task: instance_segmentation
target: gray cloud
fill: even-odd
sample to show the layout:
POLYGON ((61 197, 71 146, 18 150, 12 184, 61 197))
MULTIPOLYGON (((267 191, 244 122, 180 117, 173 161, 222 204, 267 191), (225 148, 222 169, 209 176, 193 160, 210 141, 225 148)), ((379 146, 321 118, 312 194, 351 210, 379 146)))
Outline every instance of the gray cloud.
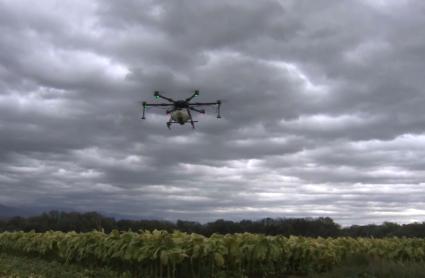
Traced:
POLYGON ((97 210, 135 216, 205 221, 220 218, 233 219, 271 217, 329 216, 343 224, 395 221, 403 222, 424 220, 425 119, 422 112, 425 102, 423 77, 425 40, 423 11, 425 7, 421 1, 293 1, 289 0, 257 2, 233 1, 197 2, 141 1, 109 1, 60 3, 46 0, 34 5, 26 1, 0 1, 0 190, 0 204, 69 208, 81 210, 97 210), (200 101, 223 99, 223 119, 215 120, 215 109, 209 109, 207 115, 195 115, 200 122, 194 131, 187 126, 177 126, 170 131, 164 126, 167 118, 162 109, 149 109, 146 122, 140 120, 139 100, 154 101, 152 91, 158 89, 175 98, 186 98, 195 87, 201 90, 200 101))

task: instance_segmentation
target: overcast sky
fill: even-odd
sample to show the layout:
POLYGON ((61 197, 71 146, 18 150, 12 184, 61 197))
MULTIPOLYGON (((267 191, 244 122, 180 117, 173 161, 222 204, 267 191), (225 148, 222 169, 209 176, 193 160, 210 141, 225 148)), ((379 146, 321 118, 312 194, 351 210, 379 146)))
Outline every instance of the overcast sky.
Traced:
POLYGON ((425 221, 425 62, 425 2, 421 0, 352 0, 200 1, 196 0, 170 1, 147 0, 43 1, 0 0, 0 205, 75 209, 81 211, 94 210, 143 218, 182 219, 205 222, 221 218, 234 220, 270 217, 330 217, 342 225, 372 223, 425 221), (165 123, 168 119, 163 109, 149 109, 146 121, 140 120, 140 101, 159 102, 151 95, 155 89, 175 99, 187 98, 196 87, 201 91, 197 101, 223 101, 222 119, 215 119, 215 108, 208 109, 207 115, 194 114, 199 123, 194 131, 187 125, 167 129, 165 123))

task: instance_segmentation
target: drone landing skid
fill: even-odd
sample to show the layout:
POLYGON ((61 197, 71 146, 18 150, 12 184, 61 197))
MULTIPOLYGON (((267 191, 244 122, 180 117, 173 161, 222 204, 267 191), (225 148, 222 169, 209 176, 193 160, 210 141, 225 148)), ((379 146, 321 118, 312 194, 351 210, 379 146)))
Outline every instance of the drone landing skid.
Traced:
MULTIPOLYGON (((178 122, 174 121, 170 121, 166 123, 167 126, 170 130, 171 128, 171 124, 181 124, 178 122)), ((190 121, 193 123, 199 122, 197 121, 190 121)), ((193 127, 194 129, 194 126, 193 127)))

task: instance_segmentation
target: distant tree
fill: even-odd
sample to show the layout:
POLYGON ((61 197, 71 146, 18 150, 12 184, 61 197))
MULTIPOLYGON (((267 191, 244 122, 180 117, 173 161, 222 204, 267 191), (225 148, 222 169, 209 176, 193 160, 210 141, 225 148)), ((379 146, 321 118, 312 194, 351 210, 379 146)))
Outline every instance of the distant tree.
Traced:
POLYGON ((311 218, 267 218, 256 220, 242 220, 238 222, 221 219, 204 224, 198 222, 179 220, 175 223, 170 221, 154 220, 115 220, 114 218, 106 217, 96 212, 78 213, 80 212, 69 212, 51 211, 35 216, 26 218, 20 217, 15 217, 4 220, 0 220, 0 231, 29 231, 33 230, 39 232, 54 230, 66 232, 72 231, 81 232, 86 232, 94 230, 102 230, 106 232, 110 232, 114 229, 125 231, 131 230, 135 231, 144 230, 166 230, 170 232, 174 230, 178 230, 190 233, 197 233, 209 236, 214 233, 219 233, 223 234, 247 232, 271 235, 281 235, 288 236, 292 235, 314 237, 335 237, 339 236, 362 237, 374 237, 378 238, 383 237, 401 236, 408 237, 420 237, 425 238, 425 222, 400 225, 396 223, 386 222, 380 225, 373 224, 367 225, 354 225, 342 228, 329 217, 311 218))
POLYGON ((200 234, 204 233, 203 227, 200 223, 191 221, 187 221, 179 220, 176 223, 176 228, 177 230, 189 233, 196 233, 200 234))
POLYGON ((417 223, 405 224, 401 226, 396 235, 400 236, 411 237, 425 237, 425 222, 421 222, 423 223, 417 223))
POLYGON ((11 231, 19 231, 24 230, 24 229, 26 225, 26 219, 22 217, 16 216, 18 217, 13 217, 6 221, 5 228, 4 230, 11 231))
POLYGON ((222 234, 233 233, 241 232, 241 230, 238 225, 239 224, 236 224, 232 221, 228 221, 221 219, 220 219, 213 222, 207 223, 204 230, 205 230, 205 234, 209 236, 210 235, 214 233, 218 233, 222 234))

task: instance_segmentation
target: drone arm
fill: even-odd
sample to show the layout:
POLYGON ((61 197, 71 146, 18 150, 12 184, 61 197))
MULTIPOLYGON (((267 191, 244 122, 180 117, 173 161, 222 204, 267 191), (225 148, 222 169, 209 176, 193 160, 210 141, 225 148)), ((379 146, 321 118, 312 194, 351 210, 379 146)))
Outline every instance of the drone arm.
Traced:
POLYGON ((144 103, 144 107, 156 107, 160 106, 162 107, 173 106, 173 104, 167 104, 163 103, 159 104, 154 104, 144 103))
POLYGON ((203 109, 198 109, 193 107, 189 107, 190 110, 200 113, 204 114, 205 112, 205 110, 203 109))
POLYGON ((192 106, 199 106, 206 105, 204 106, 211 105, 217 105, 220 103, 216 102, 210 102, 202 103, 196 102, 194 103, 190 103, 187 105, 192 106))
POLYGON ((192 96, 188 98, 184 101, 189 102, 193 99, 193 98, 199 95, 199 90, 195 90, 192 96))
POLYGON ((173 104, 151 104, 144 101, 142 103, 142 115, 141 119, 145 119, 145 114, 147 106, 148 107, 162 107, 173 106, 173 104))
POLYGON ((157 91, 155 91, 154 94, 155 98, 161 98, 173 103, 175 102, 173 99, 166 97, 162 95, 157 91))
POLYGON ((198 103, 200 102, 194 103, 189 103, 189 109, 196 111, 192 106, 202 106, 217 105, 217 118, 221 118, 220 110, 221 106, 221 100, 217 100, 216 102, 212 102, 198 103))
POLYGON ((169 114, 177 110, 174 106, 173 108, 166 110, 166 113, 169 114))

